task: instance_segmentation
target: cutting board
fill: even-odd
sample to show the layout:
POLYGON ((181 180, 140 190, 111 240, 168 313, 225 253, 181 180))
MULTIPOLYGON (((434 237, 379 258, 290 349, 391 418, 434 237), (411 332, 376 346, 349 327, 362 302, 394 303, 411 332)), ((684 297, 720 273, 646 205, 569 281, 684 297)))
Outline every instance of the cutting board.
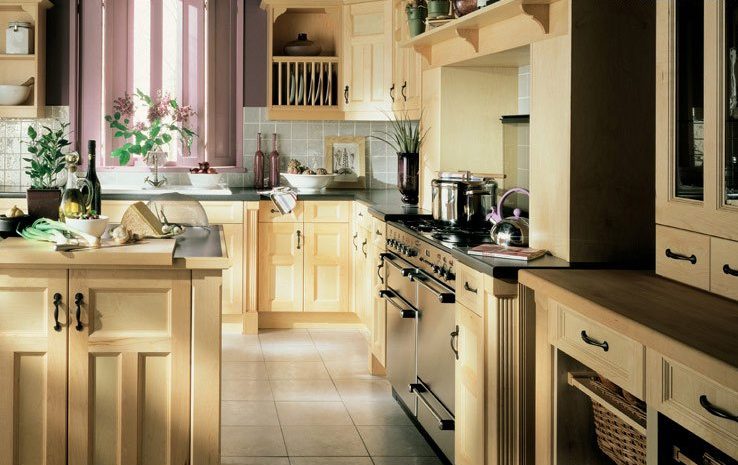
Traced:
POLYGON ((122 266, 134 265, 139 266, 167 266, 172 265, 174 248, 176 241, 172 239, 147 239, 138 243, 119 246, 114 243, 112 239, 103 239, 101 247, 63 252, 54 252, 54 243, 26 240, 22 238, 12 237, 0 241, 0 265, 71 265, 122 266))

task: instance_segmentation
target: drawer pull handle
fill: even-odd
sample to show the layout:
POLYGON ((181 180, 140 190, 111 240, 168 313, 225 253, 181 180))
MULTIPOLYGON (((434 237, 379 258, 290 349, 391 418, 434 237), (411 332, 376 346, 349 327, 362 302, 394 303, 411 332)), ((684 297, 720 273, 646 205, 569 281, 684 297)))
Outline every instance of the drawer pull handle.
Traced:
POLYGON ((364 239, 361 246, 362 253, 364 254, 365 258, 368 258, 368 255, 366 250, 365 249, 366 246, 368 242, 368 239, 364 239))
POLYGON ((355 249, 355 251, 358 251, 358 247, 356 241, 357 236, 358 238, 358 233, 355 233, 352 238, 352 243, 355 249))
POLYGON ((297 245, 296 247, 299 251, 301 248, 301 244, 302 234, 300 230, 297 230, 296 232, 297 240, 297 245))
POLYGON ((384 266, 384 260, 382 259, 377 267, 377 275, 379 279, 381 284, 384 284, 384 277, 382 274, 382 269, 384 266))
POLYGON ((669 258, 679 260, 684 260, 689 261, 692 265, 696 264, 697 260, 697 258, 693 253, 691 256, 687 256, 682 254, 678 254, 671 251, 671 249, 666 249, 665 251, 665 255, 669 258))
POLYGON ((382 234, 379 229, 377 229, 375 234, 379 236, 382 236, 382 234))
POLYGON ((738 270, 733 269, 727 264, 726 263, 723 267, 723 272, 726 274, 734 276, 738 276, 738 270))
POLYGON ((581 339, 586 343, 590 345, 596 346, 602 348, 606 353, 609 349, 609 345, 607 341, 600 342, 593 339, 588 336, 585 330, 581 330, 581 339))
POLYGON ((476 294, 478 293, 478 289, 470 287, 468 282, 465 281, 464 286, 464 288, 465 290, 473 293, 476 294))
POLYGON ((455 327, 455 331, 451 332, 450 335, 451 338, 450 341, 451 350, 454 352, 456 360, 459 360, 458 343, 459 330, 459 326, 457 324, 455 327))
POLYGON ((83 325, 81 321, 81 306, 83 302, 83 293, 75 293, 76 316, 77 322, 75 329, 80 333, 83 329, 83 325))
POLYGON ((270 212, 273 214, 279 213, 279 211, 273 208, 269 210, 271 211, 270 212))
POLYGON ((713 415, 718 417, 736 422, 738 422, 738 416, 731 414, 724 410, 720 408, 715 406, 708 401, 707 396, 703 394, 699 399, 700 405, 708 412, 713 415))
POLYGON ((61 332, 62 327, 59 321, 59 307, 62 301, 62 297, 60 293, 55 293, 53 297, 54 313, 54 318, 55 322, 54 329, 57 332, 61 332))

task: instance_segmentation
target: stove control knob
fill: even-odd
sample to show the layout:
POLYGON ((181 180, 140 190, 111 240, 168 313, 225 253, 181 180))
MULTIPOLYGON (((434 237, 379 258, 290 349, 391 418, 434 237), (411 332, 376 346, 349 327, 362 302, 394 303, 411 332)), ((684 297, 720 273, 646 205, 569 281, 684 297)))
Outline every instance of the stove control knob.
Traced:
POLYGON ((440 274, 441 267, 437 265, 433 265, 432 268, 433 273, 437 275, 440 274))
POLYGON ((450 281, 455 280, 455 274, 451 271, 453 270, 449 269, 446 274, 445 279, 446 281, 450 281))
POLYGON ((401 244, 400 246, 400 250, 402 254, 407 255, 409 255, 409 247, 405 244, 401 244))
POLYGON ((417 256, 418 254, 418 253, 417 249, 412 248, 408 248, 407 251, 407 255, 410 257, 417 256))
POLYGON ((444 265, 439 268, 438 274, 440 277, 445 278, 446 276, 447 271, 444 265))

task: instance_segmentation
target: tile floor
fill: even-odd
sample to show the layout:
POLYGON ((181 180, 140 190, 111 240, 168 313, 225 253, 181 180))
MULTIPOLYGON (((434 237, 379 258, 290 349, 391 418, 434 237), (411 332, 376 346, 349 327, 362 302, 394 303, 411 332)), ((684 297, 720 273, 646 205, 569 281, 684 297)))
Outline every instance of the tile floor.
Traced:
POLYGON ((367 368, 367 343, 359 330, 261 330, 259 337, 223 332, 222 413, 222 464, 237 465, 441 465, 439 459, 391 396, 390 384, 383 378, 370 375, 367 368))

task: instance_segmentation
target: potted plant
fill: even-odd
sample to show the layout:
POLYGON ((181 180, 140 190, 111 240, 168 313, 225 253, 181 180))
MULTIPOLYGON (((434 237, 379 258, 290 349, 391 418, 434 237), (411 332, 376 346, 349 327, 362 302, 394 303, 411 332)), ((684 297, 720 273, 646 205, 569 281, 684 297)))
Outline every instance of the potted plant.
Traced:
POLYGON ((451 5, 450 0, 428 0, 428 19, 441 19, 450 18, 450 11, 451 5))
POLYGON ((402 195, 402 202, 407 205, 417 205, 419 189, 419 150, 427 132, 421 130, 419 121, 411 120, 407 111, 388 116, 390 127, 390 132, 378 131, 382 136, 372 136, 390 145, 398 155, 398 171, 397 186, 402 195))
POLYGON ((115 99, 113 103, 114 115, 106 115, 105 119, 114 131, 114 138, 123 138, 126 142, 119 148, 112 151, 111 155, 118 158, 120 165, 127 165, 132 155, 141 155, 148 161, 150 154, 157 153, 157 157, 152 157, 155 163, 165 161, 166 157, 159 156, 163 147, 171 142, 176 135, 180 135, 180 141, 189 153, 194 138, 198 135, 187 126, 188 119, 196 114, 190 106, 180 106, 170 94, 159 90, 155 99, 139 90, 132 96, 127 93, 122 97, 115 99), (146 107, 146 121, 136 121, 136 103, 134 99, 146 107))
POLYGON ((65 166, 65 154, 61 152, 70 145, 67 132, 70 123, 60 123, 60 130, 53 130, 47 126, 43 126, 43 133, 39 134, 33 126, 29 126, 27 134, 30 140, 27 150, 32 156, 22 159, 29 164, 25 172, 31 179, 31 187, 27 190, 28 214, 35 219, 43 217, 57 220, 61 198, 61 191, 58 185, 58 176, 65 166))
POLYGON ((408 0, 406 7, 406 12, 408 20, 409 37, 413 37, 424 32, 425 30, 425 21, 428 11, 425 0, 408 0))

